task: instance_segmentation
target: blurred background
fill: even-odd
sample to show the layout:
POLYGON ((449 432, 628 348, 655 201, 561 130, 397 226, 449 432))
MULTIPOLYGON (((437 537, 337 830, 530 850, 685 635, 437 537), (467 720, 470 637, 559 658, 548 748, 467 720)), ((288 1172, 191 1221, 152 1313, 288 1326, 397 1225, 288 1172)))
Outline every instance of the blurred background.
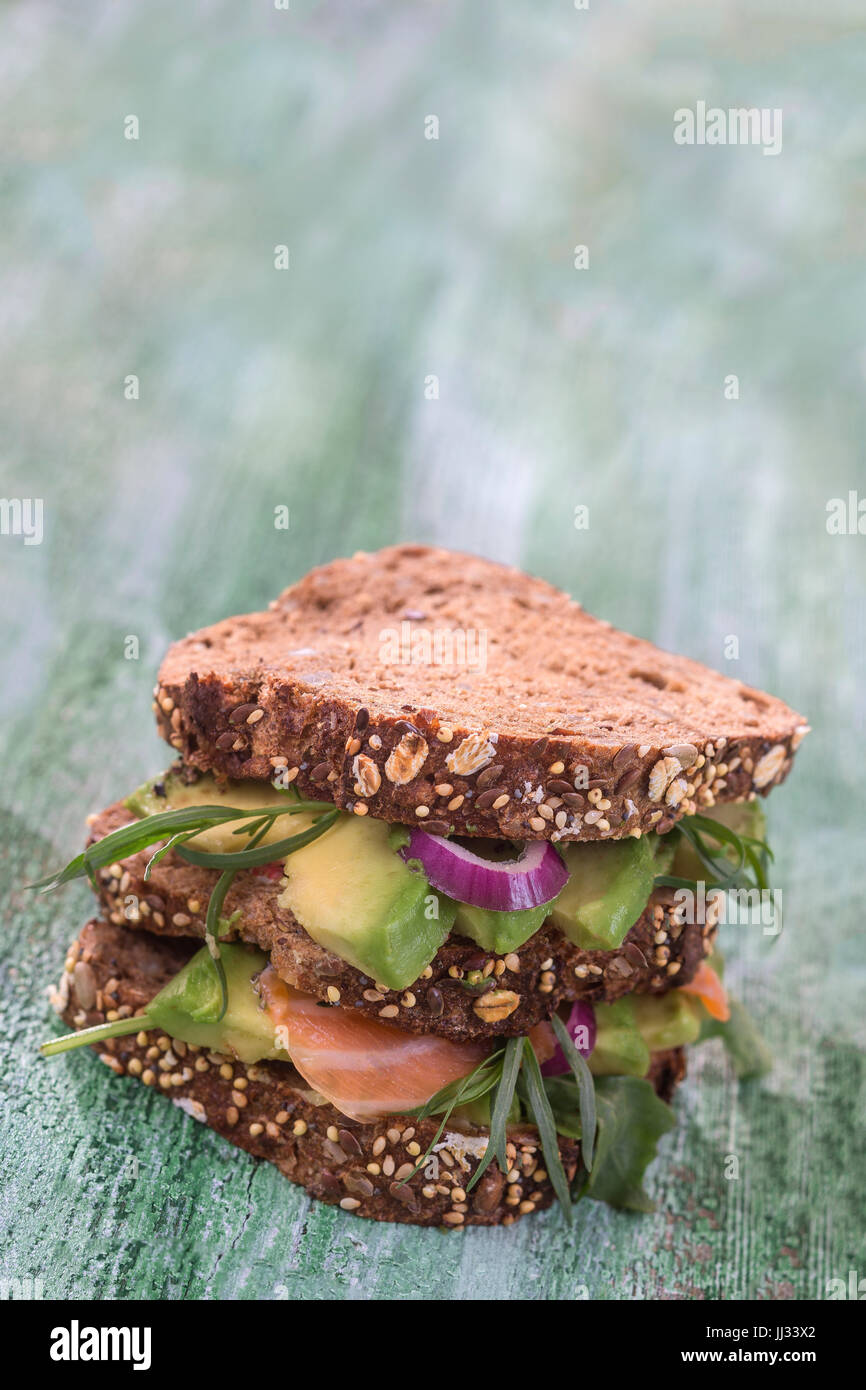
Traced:
MULTIPOLYGON (((0 105, 3 126, 0 243, 0 393, 3 497, 44 499, 43 543, 0 535, 4 864, 11 886, 13 1020, 3 1037, 22 1069, 9 1106, 27 1136, 26 1103, 38 1094, 60 1127, 76 1092, 69 1067, 46 1074, 31 1055, 46 1026, 41 989, 88 909, 85 888, 35 906, 19 883, 79 848, 82 818, 163 765, 148 703, 157 665, 170 639, 224 616, 260 606, 317 562, 404 539, 436 542, 524 565, 615 623, 777 693, 808 716, 815 730, 772 810, 790 927, 767 964, 763 943, 746 943, 739 976, 781 1053, 771 1120, 751 1101, 758 1153, 753 1186, 719 1190, 715 1166, 736 1088, 719 1059, 709 1062, 715 1086, 686 1090, 688 1124, 673 1140, 659 1200, 715 1213, 703 1232, 665 1246, 665 1215, 636 1231, 627 1219, 593 1210, 592 1296, 820 1296, 812 1290, 854 1257, 851 1232, 862 1219, 863 1141, 851 1132, 852 1097, 863 1095, 862 930, 850 879, 861 846, 865 536, 827 534, 827 502, 865 489, 866 18, 855 0, 609 0, 533 0, 290 2, 79 0, 75 6, 31 0, 0 9, 0 105), (696 105, 782 108, 783 150, 675 144, 674 111, 696 105)), ((381 1253, 380 1273, 360 1265, 345 1228, 319 1209, 316 1239, 295 1256, 292 1297, 321 1269, 327 1297, 373 1286, 465 1297, 489 1248, 473 1236, 424 1275, 406 1255, 417 1234, 363 1230, 381 1253)), ((275 1272, 198 1283, 176 1254, 129 1256, 130 1275, 94 1274, 89 1289, 270 1294, 275 1272)), ((544 1259, 542 1226, 497 1246, 493 1296, 513 1296, 530 1267, 540 1296, 571 1297, 576 1265, 544 1259)), ((38 1177, 58 1228, 72 1221, 50 1151, 24 1158, 14 1200, 26 1208, 38 1177)), ((121 1151, 138 1102, 111 1099, 101 1077, 94 1102, 121 1151)), ((65 1264, 49 1234, 44 1255, 63 1286, 65 1264)), ((17 1214, 14 1238, 34 1249, 34 1224, 17 1214)), ((176 1173, 185 1221, 199 1199, 176 1173)), ((304 1203, 274 1175, 284 1207, 304 1203)), ((225 1168, 247 1161, 216 1148, 225 1168)))

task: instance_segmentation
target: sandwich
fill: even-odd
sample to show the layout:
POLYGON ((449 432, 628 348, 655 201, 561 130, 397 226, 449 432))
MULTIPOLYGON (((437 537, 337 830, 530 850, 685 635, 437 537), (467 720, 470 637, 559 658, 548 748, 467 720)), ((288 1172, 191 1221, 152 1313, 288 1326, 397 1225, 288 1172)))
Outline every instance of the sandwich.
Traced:
POLYGON ((153 711, 171 752, 168 769, 90 819, 85 851, 35 886, 46 892, 87 875, 99 907, 69 950, 53 1005, 72 1031, 42 1046, 49 1057, 89 1042, 112 1072, 137 1079, 326 1202, 359 1216, 454 1229, 511 1223, 555 1203, 568 1215, 582 1197, 637 1211, 652 1209, 644 1176, 674 1118, 670 1103, 686 1069, 686 1048, 712 1037, 725 1043, 739 1076, 759 1075, 770 1062, 755 1025, 726 991, 716 939, 719 919, 738 895, 753 908, 773 894, 762 799, 786 777, 808 725, 780 700, 614 629, 544 582, 482 558, 407 544, 322 565, 260 612, 225 620, 174 643, 160 667, 153 711))

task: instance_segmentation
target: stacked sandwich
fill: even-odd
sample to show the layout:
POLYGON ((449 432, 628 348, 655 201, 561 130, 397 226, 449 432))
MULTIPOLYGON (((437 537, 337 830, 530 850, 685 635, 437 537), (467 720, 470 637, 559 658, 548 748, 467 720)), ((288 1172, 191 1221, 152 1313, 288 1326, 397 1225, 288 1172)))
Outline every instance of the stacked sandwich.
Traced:
POLYGON ((769 857, 758 800, 786 776, 807 726, 782 702, 613 629, 543 582, 480 559, 415 545, 328 563, 283 593, 265 612, 224 620, 173 645, 160 670, 154 710, 174 760, 169 770, 91 820, 87 850, 40 886, 47 890, 87 873, 102 909, 70 949, 55 1006, 76 1032, 44 1045, 50 1055, 90 1041, 113 1072, 139 1079, 321 1199, 365 1217, 448 1227, 505 1224, 558 1201, 567 1212, 581 1195, 646 1210, 643 1175, 673 1117, 668 1103, 685 1070, 685 1045, 715 1035, 727 1041, 741 1075, 763 1069, 766 1056, 745 1014, 727 998, 715 945, 717 916, 731 891, 766 891, 769 857))

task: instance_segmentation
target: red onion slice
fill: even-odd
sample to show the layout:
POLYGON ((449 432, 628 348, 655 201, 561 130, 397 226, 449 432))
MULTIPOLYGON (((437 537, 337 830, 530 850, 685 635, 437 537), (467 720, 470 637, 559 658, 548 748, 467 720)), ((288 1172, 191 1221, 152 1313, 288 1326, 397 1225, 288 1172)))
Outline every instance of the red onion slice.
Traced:
MULTIPOLYGON (((566 1028, 578 1052, 586 1059, 590 1056, 594 1048, 596 1040, 596 1020, 593 1007, 590 1003, 578 1000, 573 1004, 566 1023, 566 1028)), ((566 1073, 570 1073, 571 1069, 558 1042, 553 1056, 540 1067, 543 1075, 554 1076, 566 1073)))
POLYGON ((561 891, 569 877, 568 870, 553 846, 549 842, 533 841, 526 843, 516 860, 500 862, 485 859, 456 842, 413 828, 408 845, 399 851, 405 860, 420 860, 431 887, 464 904, 495 911, 513 911, 529 909, 552 901, 561 891))

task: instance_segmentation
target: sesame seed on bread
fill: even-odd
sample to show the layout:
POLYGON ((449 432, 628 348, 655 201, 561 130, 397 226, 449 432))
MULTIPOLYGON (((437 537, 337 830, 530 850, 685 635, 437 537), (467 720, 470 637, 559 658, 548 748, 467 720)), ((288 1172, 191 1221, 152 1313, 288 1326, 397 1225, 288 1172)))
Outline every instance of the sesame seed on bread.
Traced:
POLYGON ((224 620, 174 643, 160 668, 155 706, 160 731, 189 766, 233 778, 271 779, 278 769, 303 792, 355 812, 434 831, 514 839, 597 839, 667 828, 678 818, 718 803, 762 796, 785 777, 808 725, 780 700, 615 629, 545 582, 482 558, 415 545, 402 545, 325 564, 282 593, 266 611, 224 620))
MULTIPOLYGON (((273 968, 290 984, 323 1000, 331 1000, 413 1032, 434 1033, 456 1040, 527 1033, 534 1024, 549 1017, 562 1001, 581 998, 594 1003, 610 1002, 629 992, 660 993, 690 981, 715 940, 715 922, 683 924, 671 889, 657 889, 617 951, 585 951, 571 942, 553 925, 545 925, 516 951, 501 955, 483 951, 477 944, 454 933, 445 941, 423 977, 404 990, 386 991, 340 958, 316 943, 280 901, 280 879, 255 870, 239 872, 222 908, 225 916, 241 912, 235 928, 242 939, 269 952, 273 968), (486 994, 467 989, 464 978, 469 971, 487 972, 486 994)), ((99 898, 106 916, 116 925, 140 926, 161 935, 204 938, 207 904, 219 873, 189 864, 171 852, 154 864, 148 880, 143 879, 150 849, 98 872, 99 898)), ((120 802, 90 819, 91 843, 136 819, 120 802)))
MULTIPOLYGON (((160 1091, 191 1116, 255 1156, 273 1162, 283 1174, 321 1200, 358 1215, 379 1220, 451 1228, 513 1224, 519 1217, 550 1206, 555 1197, 541 1159, 537 1132, 532 1128, 509 1131, 519 1180, 508 1184, 494 1160, 473 1192, 465 1194, 486 1135, 481 1129, 445 1133, 438 1151, 435 1179, 425 1170, 403 1183, 436 1134, 439 1120, 394 1116, 366 1125, 348 1119, 310 1090, 288 1062, 247 1064, 170 1039, 153 1029, 93 1045, 103 1062, 119 1076, 131 1076, 160 1091)), ((70 949, 55 1005, 69 1027, 81 1028, 103 1023, 109 1009, 125 1016, 141 1011, 187 960, 195 945, 188 940, 156 936, 93 919, 70 949)), ((686 1072, 682 1048, 654 1054, 649 1078, 660 1096, 667 1101, 686 1072)), ((579 1162, 579 1142, 561 1137, 560 1150, 567 1175, 573 1177, 579 1162)))

